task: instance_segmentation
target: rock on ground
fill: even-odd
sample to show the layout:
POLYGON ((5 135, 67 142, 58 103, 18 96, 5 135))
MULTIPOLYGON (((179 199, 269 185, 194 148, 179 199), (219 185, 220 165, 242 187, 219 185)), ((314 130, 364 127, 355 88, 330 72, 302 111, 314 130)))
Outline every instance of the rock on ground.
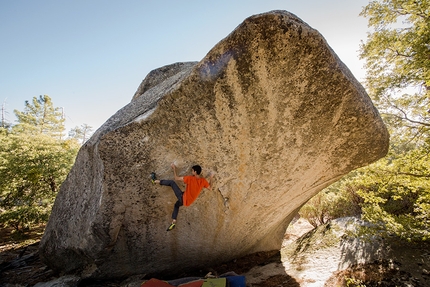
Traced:
POLYGON ((144 80, 130 103, 113 115, 80 150, 76 162, 57 196, 40 248, 42 259, 52 268, 67 273, 80 271, 81 276, 92 278, 121 277, 136 274, 178 273, 186 269, 213 265, 256 252, 280 249, 286 228, 300 207, 321 190, 352 170, 370 163, 384 156, 388 147, 388 133, 378 113, 364 89, 340 60, 319 33, 296 16, 285 11, 273 11, 250 17, 219 43, 199 63, 180 63, 157 69, 144 80), (203 176, 216 172, 212 191, 204 190, 193 205, 180 211, 176 230, 165 233, 176 198, 170 188, 152 185, 148 177, 154 170, 160 178, 173 179, 170 165, 173 161, 178 167, 180 175, 186 175, 193 164, 200 164, 204 169, 203 176))
POLYGON ((34 287, 77 287, 81 279, 77 276, 73 275, 68 275, 46 282, 37 283, 34 287))
MULTIPOLYGON (((370 225, 354 217, 336 219, 326 224, 305 233, 299 238, 293 241, 288 241, 282 249, 280 261, 262 265, 256 266, 244 274, 247 281, 247 286, 265 286, 260 282, 266 282, 272 278, 281 278, 288 279, 297 285, 280 284, 279 286, 323 287, 354 286, 379 286, 383 287, 394 286, 418 286, 429 287, 430 275, 427 270, 430 269, 430 245, 425 242, 417 243, 405 242, 396 237, 386 238, 377 235, 363 234, 359 228, 370 225)), ((291 232, 297 234, 297 230, 291 232)))

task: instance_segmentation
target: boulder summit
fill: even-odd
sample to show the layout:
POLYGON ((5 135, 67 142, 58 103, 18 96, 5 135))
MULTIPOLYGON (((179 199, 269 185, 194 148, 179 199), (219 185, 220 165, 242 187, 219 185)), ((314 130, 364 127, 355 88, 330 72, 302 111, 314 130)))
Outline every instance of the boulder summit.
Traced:
POLYGON ((389 140, 388 132, 365 90, 341 61, 320 34, 296 16, 286 11, 274 11, 249 17, 211 50, 200 62, 178 63, 154 70, 142 82, 131 102, 107 120, 81 148, 72 169, 57 196, 50 219, 41 242, 40 252, 43 259, 51 268, 67 273, 80 271, 83 276, 95 278, 121 277, 136 274, 177 273, 182 270, 217 264, 255 252, 280 249, 284 233, 293 216, 311 197, 355 168, 370 164, 386 154, 389 140), (166 233, 176 198, 170 188, 152 184, 148 176, 155 171, 160 179, 173 179, 171 162, 176 163, 179 175, 186 175, 193 164, 201 164, 204 176, 215 171, 213 190, 204 190, 191 207, 181 207, 176 228, 166 233))

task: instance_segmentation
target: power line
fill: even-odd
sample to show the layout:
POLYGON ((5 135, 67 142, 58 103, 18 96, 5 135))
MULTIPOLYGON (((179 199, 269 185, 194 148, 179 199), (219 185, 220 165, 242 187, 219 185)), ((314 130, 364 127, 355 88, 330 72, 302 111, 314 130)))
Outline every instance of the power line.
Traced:
POLYGON ((6 117, 8 113, 6 109, 6 102, 7 98, 5 99, 4 100, 2 104, 1 111, 1 127, 4 128, 8 126, 6 117))

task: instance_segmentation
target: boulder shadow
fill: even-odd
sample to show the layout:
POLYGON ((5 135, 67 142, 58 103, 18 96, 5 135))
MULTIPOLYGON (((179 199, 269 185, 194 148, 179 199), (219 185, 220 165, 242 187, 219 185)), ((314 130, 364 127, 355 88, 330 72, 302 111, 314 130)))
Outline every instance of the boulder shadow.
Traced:
MULTIPOLYGON (((280 250, 273 250, 275 251, 259 252, 247 255, 216 266, 198 269, 184 273, 175 275, 176 278, 195 277, 203 278, 209 274, 216 277, 221 277, 231 274, 242 275, 246 277, 246 287, 276 287, 280 286, 301 287, 298 281, 294 278, 285 272, 284 268, 277 268, 278 272, 270 272, 270 274, 264 274, 264 266, 282 266, 281 255, 280 250)), ((163 280, 171 280, 175 278, 167 278, 159 273, 158 277, 164 277, 163 280)))

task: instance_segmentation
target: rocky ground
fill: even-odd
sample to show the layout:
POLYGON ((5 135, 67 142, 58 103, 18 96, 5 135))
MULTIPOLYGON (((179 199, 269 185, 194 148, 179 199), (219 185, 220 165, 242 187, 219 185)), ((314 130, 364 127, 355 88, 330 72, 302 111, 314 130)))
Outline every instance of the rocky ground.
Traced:
MULTIPOLYGON (((196 270, 179 277, 195 276, 202 277, 210 272, 216 276, 231 271, 246 276, 248 287, 268 287, 289 286, 293 287, 314 286, 328 287, 335 286, 368 286, 399 286, 425 287, 430 286, 430 275, 425 268, 430 264, 430 249, 428 245, 412 246, 399 246, 395 247, 399 261, 380 261, 367 264, 357 264, 348 269, 336 272, 327 280, 318 281, 323 265, 316 269, 310 269, 306 272, 301 271, 300 275, 296 272, 289 272, 286 263, 284 250, 313 227, 301 219, 287 230, 285 240, 281 251, 265 252, 253 254, 222 265, 209 267, 205 270, 196 270)), ((40 237, 43 231, 43 227, 35 230, 24 237, 11 234, 10 230, 0 230, 0 287, 10 287, 33 286, 40 282, 46 282, 60 277, 40 261, 38 254, 38 245, 40 237)), ((115 287, 119 286, 126 287, 138 286, 143 277, 136 276, 133 280, 99 281, 80 281, 79 286, 102 286, 115 287)), ((315 254, 316 257, 325 257, 330 258, 332 250, 328 249, 322 253, 315 254)), ((164 279, 174 279, 172 278, 160 278, 164 279)), ((330 264, 326 264, 328 269, 330 264)))
POLYGON ((11 229, 0 229, 0 286, 33 286, 35 283, 48 281, 54 277, 53 271, 40 261, 38 253, 38 247, 40 239, 43 233, 43 227, 39 227, 32 231, 24 234, 13 233, 11 229))
POLYGON ((430 244, 422 243, 417 244, 400 241, 396 238, 382 239, 368 237, 360 239, 346 235, 345 226, 353 227, 348 218, 336 220, 328 224, 309 231, 309 224, 301 219, 286 231, 287 237, 281 250, 281 263, 273 263, 252 268, 246 275, 249 286, 257 286, 255 284, 276 276, 288 274, 299 285, 292 285, 284 284, 275 286, 328 287, 338 287, 342 286, 355 287, 430 287, 430 244), (299 239, 298 236, 304 234, 299 239))
MULTIPOLYGON (((30 233, 25 236, 13 236, 10 229, 4 229, 0 230, 0 287, 10 287, 33 286, 40 282, 47 282, 58 277, 53 271, 40 261, 38 251, 38 246, 40 238, 43 232, 43 228, 39 228, 30 233)), ((194 270, 187 274, 183 274, 179 277, 187 277, 192 276, 203 277, 210 272, 214 275, 218 275, 232 271, 238 274, 244 274, 256 266, 262 266, 276 262, 280 263, 281 259, 279 250, 271 252, 263 252, 250 255, 219 266, 209 267, 205 270, 194 270)), ((301 286, 296 284, 294 279, 285 274, 273 276, 252 286, 270 287, 281 286, 301 286), (292 284, 284 285, 283 284, 291 281, 292 284)), ((93 287, 100 286, 114 287, 121 286, 125 286, 127 280, 109 281, 82 281, 78 286, 89 286, 93 287)), ((165 278, 169 280, 174 278, 165 278)))

